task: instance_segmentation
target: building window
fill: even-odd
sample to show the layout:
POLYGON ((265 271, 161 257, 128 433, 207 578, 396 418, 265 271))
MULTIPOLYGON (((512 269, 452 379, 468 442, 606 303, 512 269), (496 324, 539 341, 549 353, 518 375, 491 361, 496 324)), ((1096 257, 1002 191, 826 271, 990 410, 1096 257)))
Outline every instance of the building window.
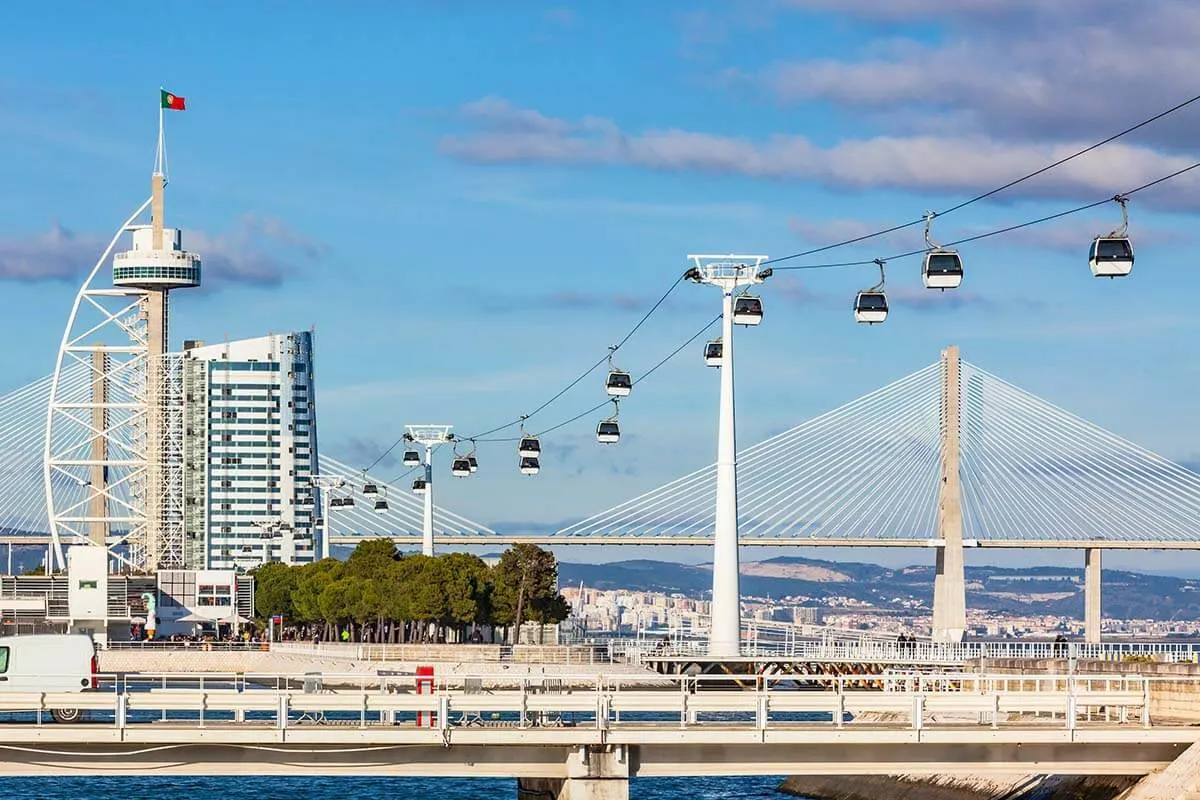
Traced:
POLYGON ((232 596, 231 587, 227 585, 217 585, 201 584, 198 589, 197 598, 197 606, 210 606, 227 607, 232 606, 232 596))

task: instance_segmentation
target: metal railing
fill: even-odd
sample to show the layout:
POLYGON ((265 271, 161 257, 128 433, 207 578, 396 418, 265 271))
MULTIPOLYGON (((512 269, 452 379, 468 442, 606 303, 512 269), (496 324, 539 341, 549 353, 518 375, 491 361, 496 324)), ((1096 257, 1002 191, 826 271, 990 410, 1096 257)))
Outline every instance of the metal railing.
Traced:
MULTIPOLYGON (((55 709, 83 709, 93 724, 126 730, 170 719, 184 728, 236 725, 280 730, 311 723, 350 725, 383 730, 436 728, 448 744, 455 729, 477 727, 511 729, 567 727, 603 731, 666 729, 794 729, 853 726, 860 729, 903 725, 916 730, 937 725, 1074 729, 1087 726, 1151 726, 1151 699, 1158 677, 1054 675, 1017 676, 947 672, 887 675, 881 689, 869 690, 861 685, 862 676, 810 676, 801 684, 788 676, 651 676, 575 674, 550 677, 457 676, 211 673, 112 674, 99 676, 99 690, 80 692, 0 691, 0 714, 27 714, 29 724, 42 725, 55 709)), ((1177 694, 1181 687, 1200 696, 1200 678, 1172 678, 1165 688, 1177 694)))

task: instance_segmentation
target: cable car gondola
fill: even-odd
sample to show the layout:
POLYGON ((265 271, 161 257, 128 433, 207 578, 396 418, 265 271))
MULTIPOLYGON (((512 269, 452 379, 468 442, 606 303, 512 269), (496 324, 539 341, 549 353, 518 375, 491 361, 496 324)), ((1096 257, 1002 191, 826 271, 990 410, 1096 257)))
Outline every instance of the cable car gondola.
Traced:
POLYGON ((522 436, 519 443, 518 448, 519 455, 523 458, 539 458, 541 450, 539 439, 535 436, 522 436))
POLYGON ((335 497, 329 501, 329 507, 342 507, 344 504, 343 498, 335 497))
POLYGON ((344 507, 351 507, 355 506, 355 501, 353 497, 348 496, 341 499, 341 505, 344 507))
POLYGON ((1104 236, 1097 236, 1092 243, 1089 255, 1089 264, 1094 277, 1126 277, 1131 271, 1134 263, 1134 255, 1131 241, 1127 235, 1128 225, 1127 204, 1128 198, 1118 195, 1112 199, 1120 204, 1122 211, 1122 225, 1117 229, 1104 236))
POLYGON ((854 305, 854 313, 856 321, 860 323, 872 324, 881 323, 886 320, 888 312, 888 306, 884 288, 885 281, 884 262, 878 259, 874 262, 880 267, 880 280, 875 286, 857 293, 854 305))
POLYGON ((374 503, 374 510, 378 513, 385 513, 388 511, 389 507, 386 497, 379 497, 374 503))
POLYGON ((723 342, 719 339, 706 342, 704 353, 704 359, 707 366, 712 367, 721 367, 723 359, 723 342))
POLYGON ((605 388, 608 395, 614 397, 624 397, 630 395, 634 383, 629 373, 619 369, 613 364, 613 356, 619 346, 610 346, 608 356, 609 372, 605 380, 605 388))
POLYGON ((747 326, 753 326, 761 323, 763 316, 762 300, 758 296, 744 295, 734 299, 732 323, 747 326))
POLYGON ((362 488, 362 493, 365 495, 373 495, 378 493, 378 488, 376 484, 369 482, 365 482, 362 488))
POLYGON ((536 457, 524 456, 520 459, 519 468, 522 475, 535 475, 539 473, 540 469, 539 459, 536 457))
POLYGON ((619 423, 614 419, 601 421, 597 427, 597 438, 598 442, 606 444, 617 443, 620 438, 620 434, 619 423))
POLYGON ((630 373, 614 369, 610 371, 606 379, 605 386, 608 395, 616 397, 624 397, 630 395, 633 383, 630 373))
POLYGON ((922 272, 923 285, 927 288, 945 290, 959 287, 963 277, 963 266, 961 257, 956 250, 942 246, 933 241, 930 236, 931 221, 936 216, 936 212, 927 212, 925 216, 925 239, 928 249, 923 259, 922 272))
POLYGON ((402 462, 403 466, 408 467, 415 467, 421 464, 420 454, 415 450, 409 449, 404 451, 402 462))
POLYGON ((457 457, 453 459, 451 469, 452 475, 456 477, 468 477, 471 473, 469 460, 465 457, 457 457))
POLYGON ((427 490, 427 484, 426 480, 418 478, 413 481, 412 486, 412 492, 419 494, 424 494, 427 490))

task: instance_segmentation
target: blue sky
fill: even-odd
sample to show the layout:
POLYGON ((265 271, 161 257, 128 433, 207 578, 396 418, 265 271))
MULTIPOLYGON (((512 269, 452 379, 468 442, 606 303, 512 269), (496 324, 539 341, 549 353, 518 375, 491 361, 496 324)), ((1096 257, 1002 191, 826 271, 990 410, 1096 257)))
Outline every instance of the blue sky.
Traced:
MULTIPOLYGON (((447 422, 466 435, 530 412, 603 354, 679 275, 689 252, 793 253, 953 205, 1197 94, 1192 58, 1200 8, 1172 0, 1131 5, 1110 0, 936 2, 932 0, 748 0, 686 4, 606 3, 258 2, 221 15, 189 3, 166 2, 152 20, 81 2, 8 11, 0 31, 0 268, 6 302, 5 392, 47 373, 78 282, 118 224, 144 199, 153 156, 158 84, 187 97, 188 111, 168 116, 168 220, 205 259, 206 288, 173 298, 173 340, 237 338, 316 326, 321 449, 349 462, 367 464, 411 422, 447 422)), ((883 327, 856 326, 849 313, 853 294, 876 281, 874 267, 779 273, 763 289, 767 321, 738 335, 739 439, 750 444, 935 361, 942 346, 958 343, 968 361, 1176 461, 1200 462, 1194 395, 1200 382, 1194 317, 1197 180, 1191 175, 1136 196, 1129 206, 1138 266, 1125 281, 1095 281, 1085 263, 1089 239, 1120 221, 1115 204, 962 249, 967 272, 962 289, 939 296, 921 289, 916 259, 888 264, 892 316, 883 327)), ((545 469, 535 480, 517 476, 511 444, 480 446, 481 472, 469 481, 441 482, 439 503, 481 521, 550 523, 598 511, 713 460, 717 371, 704 369, 696 343, 638 388, 620 410, 626 440, 607 450, 593 442, 595 415, 547 437, 545 469)), ((955 239, 1111 196, 1192 162, 1187 147, 1200 116, 1200 103, 1067 166, 936 222, 934 238, 955 239)), ((685 284, 620 352, 616 362, 636 375, 672 351, 718 311, 716 290, 685 284)), ((598 373, 530 421, 533 431, 555 425, 604 399, 598 373)), ((811 261, 868 260, 921 246, 919 227, 811 261)))

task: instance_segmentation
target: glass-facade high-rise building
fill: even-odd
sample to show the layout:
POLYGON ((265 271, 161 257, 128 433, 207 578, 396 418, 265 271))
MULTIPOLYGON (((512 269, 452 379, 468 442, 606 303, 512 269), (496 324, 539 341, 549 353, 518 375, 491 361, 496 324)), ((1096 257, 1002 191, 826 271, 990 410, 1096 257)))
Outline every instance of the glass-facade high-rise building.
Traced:
POLYGON ((264 562, 306 563, 317 559, 321 550, 316 520, 318 498, 309 478, 316 473, 318 456, 316 429, 312 333, 300 332, 208 345, 198 342, 184 342, 184 519, 186 564, 193 569, 250 569, 264 562))

